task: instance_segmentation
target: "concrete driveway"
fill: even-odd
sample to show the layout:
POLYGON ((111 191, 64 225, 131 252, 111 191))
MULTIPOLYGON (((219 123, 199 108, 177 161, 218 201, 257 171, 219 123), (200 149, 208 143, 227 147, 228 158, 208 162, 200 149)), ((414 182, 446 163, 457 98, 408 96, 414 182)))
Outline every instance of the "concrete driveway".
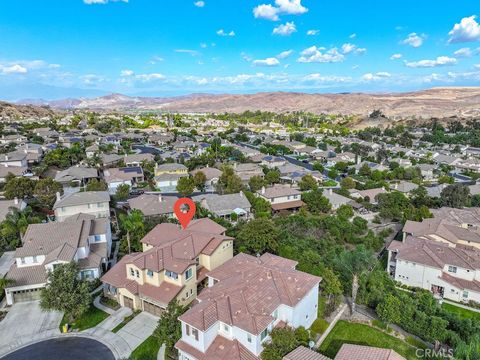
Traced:
POLYGON ((51 335, 60 334, 59 327, 63 314, 60 312, 53 311, 43 312, 40 307, 39 301, 30 301, 17 303, 12 306, 7 315, 0 323, 0 349, 11 343, 19 341, 21 338, 25 338, 40 334, 51 335))
POLYGON ((146 312, 142 312, 136 316, 121 329, 118 331, 117 335, 121 336, 128 344, 133 351, 137 347, 151 335, 157 326, 159 318, 151 314, 146 312))

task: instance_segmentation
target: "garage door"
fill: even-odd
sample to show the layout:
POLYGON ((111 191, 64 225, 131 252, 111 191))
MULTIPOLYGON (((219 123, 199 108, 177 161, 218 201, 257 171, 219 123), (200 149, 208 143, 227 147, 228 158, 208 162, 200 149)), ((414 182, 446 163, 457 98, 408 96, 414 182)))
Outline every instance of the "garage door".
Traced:
POLYGON ((18 302, 22 302, 36 300, 40 299, 40 297, 41 289, 27 289, 29 290, 25 290, 15 291, 13 294, 13 300, 15 303, 18 302))
POLYGON ((134 303, 133 299, 129 298, 124 296, 123 298, 124 306, 130 308, 130 309, 134 309, 134 303))
POLYGON ((148 312, 156 316, 161 316, 161 315, 164 310, 164 309, 158 306, 145 301, 143 301, 144 311, 148 312))

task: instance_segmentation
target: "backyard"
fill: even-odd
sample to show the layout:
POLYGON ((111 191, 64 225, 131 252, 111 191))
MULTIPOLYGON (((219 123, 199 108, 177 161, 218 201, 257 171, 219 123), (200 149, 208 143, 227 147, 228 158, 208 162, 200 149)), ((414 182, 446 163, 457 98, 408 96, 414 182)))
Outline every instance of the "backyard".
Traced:
POLYGON ((344 342, 345 343, 393 349, 399 354, 409 360, 414 360, 418 359, 415 354, 416 348, 399 339, 385 333, 368 325, 357 323, 353 323, 342 320, 340 320, 333 329, 324 341, 319 349, 321 353, 333 359, 344 342))
POLYGON ((448 303, 443 302, 442 307, 446 311, 459 315, 460 317, 480 320, 480 312, 476 312, 472 310, 470 310, 448 303))

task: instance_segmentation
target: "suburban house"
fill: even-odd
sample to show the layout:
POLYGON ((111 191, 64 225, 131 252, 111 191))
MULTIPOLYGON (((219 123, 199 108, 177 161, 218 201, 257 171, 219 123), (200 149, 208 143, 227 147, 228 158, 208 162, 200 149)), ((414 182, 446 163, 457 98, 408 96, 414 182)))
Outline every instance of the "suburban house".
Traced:
POLYGON ((332 206, 332 210, 337 210, 340 206, 349 204, 353 202, 351 199, 336 193, 331 188, 324 191, 323 192, 323 196, 327 198, 332 206))
POLYGON ((166 163, 168 164, 157 165, 155 168, 155 177, 156 187, 162 192, 176 192, 176 187, 180 178, 184 177, 188 177, 188 169, 185 165, 176 163, 166 163))
POLYGON ((21 166, 10 166, 7 164, 0 164, 0 183, 5 182, 8 175, 11 174, 16 177, 25 176, 31 175, 31 174, 26 166, 25 167, 21 166))
POLYGON ((143 252, 126 255, 110 270, 101 279, 104 284, 104 291, 107 296, 114 297, 123 306, 141 310, 160 315, 168 305, 170 301, 175 300, 184 305, 188 304, 196 298, 198 290, 204 286, 207 273, 233 257, 233 238, 225 236, 226 229, 209 219, 205 218, 191 221, 187 228, 182 229, 177 225, 169 223, 159 224, 142 239, 143 252))
MULTIPOLYGON (((380 348, 361 345, 343 343, 333 360, 405 360, 405 358, 401 356, 395 351, 391 349, 380 348)), ((303 346, 300 346, 282 358, 282 360, 331 360, 331 359, 315 351, 303 346)))
POLYGON ((403 238, 410 236, 416 237, 424 239, 437 241, 445 243, 452 247, 461 246, 471 246, 480 249, 480 208, 468 208, 460 209, 443 207, 439 209, 430 209, 434 218, 427 218, 420 222, 412 221, 406 221, 403 230, 403 238))
POLYGON ((196 173, 201 172, 205 175, 206 179, 205 186, 205 190, 208 191, 214 191, 215 187, 215 186, 218 182, 219 179, 223 172, 218 169, 210 167, 204 167, 202 168, 196 169, 190 172, 190 175, 193 177, 196 173))
POLYGON ((5 288, 7 305, 11 305, 15 302, 39 299, 40 291, 46 284, 48 271, 52 271, 56 265, 73 261, 77 262, 80 270, 79 275, 81 279, 90 279, 99 278, 105 268, 111 246, 111 236, 110 223, 108 219, 95 219, 91 215, 75 216, 63 222, 52 222, 41 224, 30 224, 22 240, 22 246, 15 251, 15 261, 5 277, 15 282, 5 288))
POLYGON ((27 205, 23 200, 18 200, 20 199, 16 198, 12 200, 0 200, 0 222, 3 222, 6 218, 6 217, 12 210, 12 208, 15 208, 21 211, 25 209, 27 205))
POLYGON ((430 291, 438 298, 444 298, 458 302, 462 301, 467 302, 472 300, 480 303, 480 250, 476 248, 463 246, 451 246, 447 243, 438 241, 407 236, 403 241, 392 241, 388 248, 388 272, 395 280, 409 286, 422 288, 430 291))
POLYGON ((144 176, 143 171, 141 167, 125 167, 123 168, 110 168, 104 170, 103 177, 108 186, 108 190, 110 194, 115 194, 117 190, 117 187, 124 184, 130 186, 130 188, 135 187, 139 183, 144 181, 144 176))
POLYGON ((286 159, 282 157, 278 156, 266 155, 268 156, 263 156, 261 161, 261 165, 263 165, 269 168, 274 168, 282 166, 286 164, 286 159))
POLYGON ((233 167, 234 169, 235 174, 240 177, 243 182, 247 182, 249 181, 251 177, 255 176, 264 177, 264 174, 262 169, 258 164, 254 163, 234 163, 233 167))
POLYGON ((182 336, 175 346, 178 350, 180 359, 238 360, 245 359, 259 359, 265 342, 269 340, 269 333, 278 326, 304 327, 308 329, 317 317, 319 283, 321 278, 295 270, 297 262, 266 253, 258 257, 241 253, 214 270, 207 273, 208 285, 198 296, 196 304, 179 317, 182 329, 182 336))
POLYGON ((65 170, 58 172, 55 176, 55 181, 60 182, 63 186, 65 191, 69 189, 74 190, 71 188, 77 188, 84 185, 89 181, 93 179, 98 179, 98 171, 96 168, 92 168, 80 166, 76 165, 78 166, 73 166, 65 170))
POLYGON ((301 193, 300 191, 289 186, 276 185, 266 188, 264 187, 260 190, 256 192, 256 196, 260 197, 268 201, 271 205, 273 212, 286 211, 296 211, 305 204, 303 202, 301 199, 301 193))
POLYGON ((24 151, 18 150, 16 151, 15 151, 0 155, 0 165, 6 166, 19 167, 26 167, 28 166, 27 157, 27 153, 24 151))
POLYGON ((160 194, 143 194, 139 196, 134 198, 128 199, 128 204, 131 210, 140 210, 144 216, 166 216, 170 218, 175 217, 173 209, 174 204, 179 198, 175 196, 167 196, 160 194))
POLYGON ((381 188, 377 188, 364 190, 350 189, 348 190, 350 194, 351 197, 360 200, 362 199, 372 204, 377 204, 377 196, 380 194, 387 193, 386 189, 383 187, 381 188))
POLYGON ((92 145, 87 147, 85 150, 86 155, 88 159, 93 158, 94 156, 99 154, 100 150, 99 146, 96 144, 92 144, 92 145))
POLYGON ((244 219, 249 219, 251 212, 251 205, 250 203, 242 191, 240 193, 219 195, 221 194, 203 194, 192 197, 192 200, 199 203, 202 207, 220 217, 231 220, 244 219))
POLYGON ((42 145, 33 143, 26 143, 26 144, 18 148, 18 151, 22 151, 26 153, 27 159, 27 163, 30 165, 40 162, 43 156, 44 151, 42 145))
POLYGON ((125 166, 130 167, 140 167, 144 161, 149 162, 154 161, 155 158, 153 154, 147 153, 143 153, 145 154, 139 153, 141 154, 137 154, 125 155, 123 161, 124 159, 125 166))
POLYGON ((61 222, 73 215, 84 214, 92 215, 96 218, 110 218, 110 208, 109 204, 110 200, 110 194, 106 191, 86 191, 86 192, 66 194, 62 196, 57 192, 57 199, 53 207, 56 221, 61 222))

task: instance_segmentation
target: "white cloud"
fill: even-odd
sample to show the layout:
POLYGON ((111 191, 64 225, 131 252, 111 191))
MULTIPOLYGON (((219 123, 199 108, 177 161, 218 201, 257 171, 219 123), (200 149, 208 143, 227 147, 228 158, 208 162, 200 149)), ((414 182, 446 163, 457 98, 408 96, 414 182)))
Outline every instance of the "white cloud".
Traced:
POLYGON ((475 19, 477 19, 475 15, 469 17, 465 17, 461 19, 460 23, 455 24, 451 31, 447 34, 450 36, 448 42, 451 43, 470 42, 480 40, 480 26, 475 19))
POLYGON ((362 80, 367 81, 376 81, 388 78, 392 77, 391 76, 391 74, 387 72, 378 72, 376 73, 367 73, 362 76, 362 80))
POLYGON ((24 74, 28 72, 27 68, 19 64, 12 64, 14 65, 6 66, 1 66, 0 64, 0 71, 4 74, 24 74))
POLYGON ((355 33, 353 33, 349 35, 349 38, 352 39, 356 38, 357 34, 355 33))
POLYGON ((278 9, 269 4, 261 4, 253 9, 253 13, 255 18, 261 18, 270 20, 275 21, 279 20, 278 13, 278 9))
POLYGON ((161 74, 157 73, 150 73, 148 74, 140 74, 135 76, 136 79, 138 79, 143 82, 148 82, 156 80, 161 80, 165 79, 165 76, 161 74))
POLYGON ((233 30, 229 32, 225 32, 224 29, 220 29, 215 33, 220 36, 231 37, 235 36, 235 32, 233 30))
POLYGON ((338 52, 337 48, 332 48, 326 51, 325 52, 326 48, 313 46, 306 49, 301 52, 300 57, 296 60, 301 63, 328 63, 341 62, 345 60, 345 56, 339 52, 338 52))
POLYGON ((241 55, 242 59, 248 62, 252 61, 252 57, 247 54, 244 52, 243 52, 239 55, 241 55))
POLYGON ((280 53, 275 57, 279 59, 284 59, 288 58, 292 53, 293 55, 293 50, 287 50, 285 51, 284 51, 280 53))
POLYGON ((268 4, 262 4, 257 6, 253 9, 253 13, 255 18, 261 18, 274 21, 279 21, 279 15, 285 14, 286 15, 299 15, 308 12, 307 8, 301 5, 301 0, 275 0, 275 6, 268 4))
POLYGON ((254 66, 265 66, 269 67, 278 66, 280 63, 278 59, 276 58, 270 57, 272 58, 268 58, 259 60, 254 60, 253 63, 254 66))
POLYGON ((134 75, 134 71, 133 70, 125 69, 120 72, 120 75, 123 77, 129 77, 134 75))
POLYGON ((474 67, 478 69, 480 69, 480 64, 475 64, 474 67))
POLYGON ((410 33, 402 42, 401 40, 401 44, 404 44, 409 45, 415 48, 417 48, 421 46, 422 45, 425 38, 425 34, 419 35, 416 33, 410 33))
POLYGON ((315 29, 310 29, 312 30, 308 30, 306 34, 309 36, 313 36, 318 35, 320 31, 315 29))
POLYGON ((407 62, 406 60, 405 64, 407 67, 416 68, 425 68, 429 67, 446 66, 454 65, 458 62, 455 58, 451 58, 446 56, 440 56, 433 60, 422 60, 414 62, 407 62))
POLYGON ((356 54, 362 54, 366 52, 366 48, 359 48, 355 45, 350 43, 346 43, 342 45, 342 51, 345 55, 353 52, 356 54))
POLYGON ((396 60, 402 58, 402 54, 398 53, 394 54, 392 54, 390 58, 390 60, 396 60))
POLYGON ((189 54, 192 56, 197 56, 201 54, 198 51, 189 49, 175 49, 174 51, 178 53, 182 53, 189 54))
POLYGON ((88 5, 99 4, 106 4, 110 2, 119 2, 128 3, 129 0, 83 0, 84 3, 88 5))
POLYGON ((196 1, 195 3, 194 1, 194 5, 197 7, 200 7, 201 8, 205 6, 205 2, 203 1, 196 1))
POLYGON ((284 24, 281 24, 273 29, 273 34, 277 35, 286 36, 290 35, 293 33, 297 31, 294 22, 288 22, 284 24))
POLYGON ((454 56, 458 58, 466 57, 470 57, 472 56, 472 52, 470 48, 467 47, 459 49, 454 52, 454 56))

